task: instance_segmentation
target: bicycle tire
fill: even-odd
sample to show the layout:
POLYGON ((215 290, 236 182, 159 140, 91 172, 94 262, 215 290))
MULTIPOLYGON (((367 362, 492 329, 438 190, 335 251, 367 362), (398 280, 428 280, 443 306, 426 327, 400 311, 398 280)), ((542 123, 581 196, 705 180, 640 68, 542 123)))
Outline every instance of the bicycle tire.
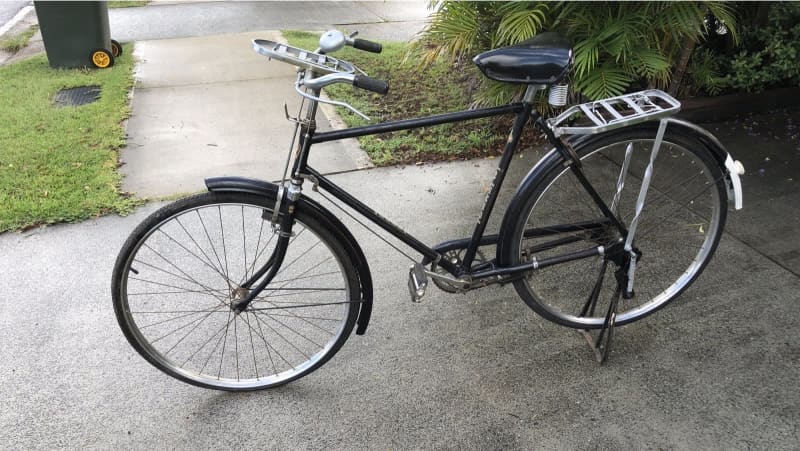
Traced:
MULTIPOLYGON (((650 187, 632 246, 643 253, 636 266, 633 296, 629 299, 619 299, 615 324, 624 325, 642 318, 666 306, 693 283, 711 260, 723 230, 727 213, 727 198, 724 173, 708 149, 694 138, 678 134, 667 128, 653 171, 650 187)), ((553 229, 553 225, 600 219, 603 215, 566 164, 564 157, 558 156, 547 160, 538 181, 527 185, 526 191, 519 193, 525 201, 517 216, 509 221, 512 227, 503 246, 506 261, 513 265, 568 252, 602 245, 607 247, 622 238, 617 229, 609 224, 601 230, 557 233, 547 237, 524 238, 524 232, 532 228, 553 229), (533 247, 560 238, 567 238, 576 242, 532 254, 533 247)), ((618 285, 613 272, 620 267, 603 256, 598 256, 539 269, 514 282, 515 289, 526 304, 546 319, 568 327, 583 329, 601 328, 618 285), (595 286, 600 289, 594 309, 587 310, 595 286)), ((642 124, 587 138, 577 143, 575 150, 582 163, 582 171, 608 205, 612 204, 627 146, 633 144, 629 170, 619 201, 619 217, 627 228, 634 214, 636 201, 655 137, 655 124, 642 124)))
POLYGON ((341 347, 348 338, 357 318, 359 297, 358 279, 345 247, 326 227, 298 206, 291 241, 280 271, 262 293, 240 314, 235 313, 231 305, 244 294, 239 285, 268 261, 276 242, 269 222, 275 200, 271 197, 237 192, 206 192, 177 201, 154 212, 137 227, 125 243, 116 261, 112 282, 113 305, 119 325, 133 348, 149 362, 168 375, 197 386, 230 391, 246 391, 276 387, 305 376, 326 363, 341 347))

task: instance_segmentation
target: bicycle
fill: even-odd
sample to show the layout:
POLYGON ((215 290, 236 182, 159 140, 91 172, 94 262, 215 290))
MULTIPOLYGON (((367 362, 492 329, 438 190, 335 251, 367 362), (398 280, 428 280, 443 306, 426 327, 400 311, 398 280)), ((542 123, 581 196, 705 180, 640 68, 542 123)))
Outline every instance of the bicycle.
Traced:
POLYGON ((600 364, 606 359, 615 327, 634 322, 666 306, 691 285, 710 261, 722 234, 729 200, 741 209, 741 167, 714 136, 695 125, 673 118, 681 103, 660 90, 648 90, 569 107, 556 117, 545 118, 533 108, 537 92, 549 87, 551 104, 565 107, 567 87, 562 84, 572 65, 571 43, 555 33, 542 33, 523 43, 486 52, 473 59, 480 71, 493 80, 527 85, 523 100, 504 105, 317 133, 315 119, 319 102, 337 104, 364 116, 350 105, 320 97, 322 88, 339 82, 384 95, 389 84, 367 76, 352 64, 329 55, 346 45, 372 52, 381 52, 381 45, 333 30, 324 34, 315 53, 269 40, 253 40, 257 53, 299 67, 295 89, 304 99, 297 117, 286 117, 296 124, 282 181, 278 184, 238 177, 206 178, 207 191, 164 206, 142 222, 125 242, 115 263, 112 286, 115 315, 128 341, 146 360, 172 377, 202 387, 233 391, 263 389, 291 382, 319 368, 339 350, 351 333, 365 334, 372 312, 373 290, 369 264, 356 239, 333 213, 301 192, 306 179, 315 191, 355 219, 342 203, 421 255, 408 272, 411 301, 421 301, 431 280, 444 291, 462 292, 491 285, 512 283, 523 301, 546 320, 583 331, 600 364), (340 139, 503 115, 516 118, 472 236, 427 246, 310 167, 307 160, 313 144, 340 139), (505 212, 497 235, 484 232, 524 127, 530 121, 554 146, 521 181, 505 212))

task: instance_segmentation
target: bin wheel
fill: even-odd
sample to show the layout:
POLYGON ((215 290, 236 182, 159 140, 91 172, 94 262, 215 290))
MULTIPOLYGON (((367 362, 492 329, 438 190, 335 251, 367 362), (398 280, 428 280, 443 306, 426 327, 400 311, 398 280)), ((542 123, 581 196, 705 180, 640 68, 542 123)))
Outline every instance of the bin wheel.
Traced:
POLYGON ((108 68, 114 66, 114 57, 111 52, 107 50, 102 48, 98 48, 91 52, 91 60, 94 66, 98 68, 108 68))
POLYGON ((118 58, 123 53, 123 49, 121 44, 117 41, 113 39, 111 39, 111 52, 114 58, 118 58))

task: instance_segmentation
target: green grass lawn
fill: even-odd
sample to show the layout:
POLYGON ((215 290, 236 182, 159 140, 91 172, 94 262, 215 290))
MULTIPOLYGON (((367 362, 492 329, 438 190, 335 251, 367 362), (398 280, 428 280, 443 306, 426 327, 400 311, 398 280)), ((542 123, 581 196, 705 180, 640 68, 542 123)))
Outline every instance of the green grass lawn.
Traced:
MULTIPOLYGON (((383 43, 383 52, 379 55, 346 47, 332 56, 352 62, 373 77, 389 81, 389 95, 383 96, 342 84, 330 86, 324 90, 331 98, 349 103, 369 116, 373 123, 417 117, 466 109, 471 102, 469 87, 471 78, 477 75, 470 65, 466 70, 441 62, 419 72, 414 71, 414 62, 402 64, 406 51, 406 43, 383 43)), ((507 118, 492 118, 438 126, 417 130, 376 135, 359 138, 360 144, 376 165, 384 165, 461 159, 499 155, 512 121, 507 118)), ((314 51, 318 46, 319 34, 285 30, 284 35, 292 45, 314 51)), ((338 112, 348 126, 363 125, 368 123, 345 108, 338 108, 338 112)))
POLYGON ((126 213, 138 202, 119 192, 118 151, 125 143, 125 133, 122 125, 129 112, 128 94, 133 82, 131 48, 126 46, 123 56, 117 59, 114 68, 101 70, 57 70, 50 68, 44 54, 0 68, 0 187, 0 232, 56 222, 69 222, 94 217, 111 212, 126 213), (87 85, 100 85, 103 93, 98 101, 84 106, 59 108, 53 105, 53 95, 61 89, 87 85))

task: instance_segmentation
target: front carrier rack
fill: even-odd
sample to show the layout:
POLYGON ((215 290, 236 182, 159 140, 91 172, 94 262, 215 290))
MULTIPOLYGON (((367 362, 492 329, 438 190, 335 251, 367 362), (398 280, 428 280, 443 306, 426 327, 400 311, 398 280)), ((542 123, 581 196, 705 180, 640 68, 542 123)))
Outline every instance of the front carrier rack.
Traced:
POLYGON ((679 101, 661 90, 652 89, 573 106, 562 113, 558 116, 547 121, 556 136, 597 134, 642 122, 658 119, 675 114, 680 110, 681 105, 679 101), (569 122, 582 114, 581 122, 591 121, 594 125, 574 125, 569 122))
POLYGON ((323 75, 335 73, 353 73, 357 70, 352 64, 339 60, 328 55, 321 54, 298 48, 286 44, 263 39, 256 39, 252 41, 253 43, 253 49, 259 54, 296 66, 306 69, 309 69, 319 75, 323 75))

